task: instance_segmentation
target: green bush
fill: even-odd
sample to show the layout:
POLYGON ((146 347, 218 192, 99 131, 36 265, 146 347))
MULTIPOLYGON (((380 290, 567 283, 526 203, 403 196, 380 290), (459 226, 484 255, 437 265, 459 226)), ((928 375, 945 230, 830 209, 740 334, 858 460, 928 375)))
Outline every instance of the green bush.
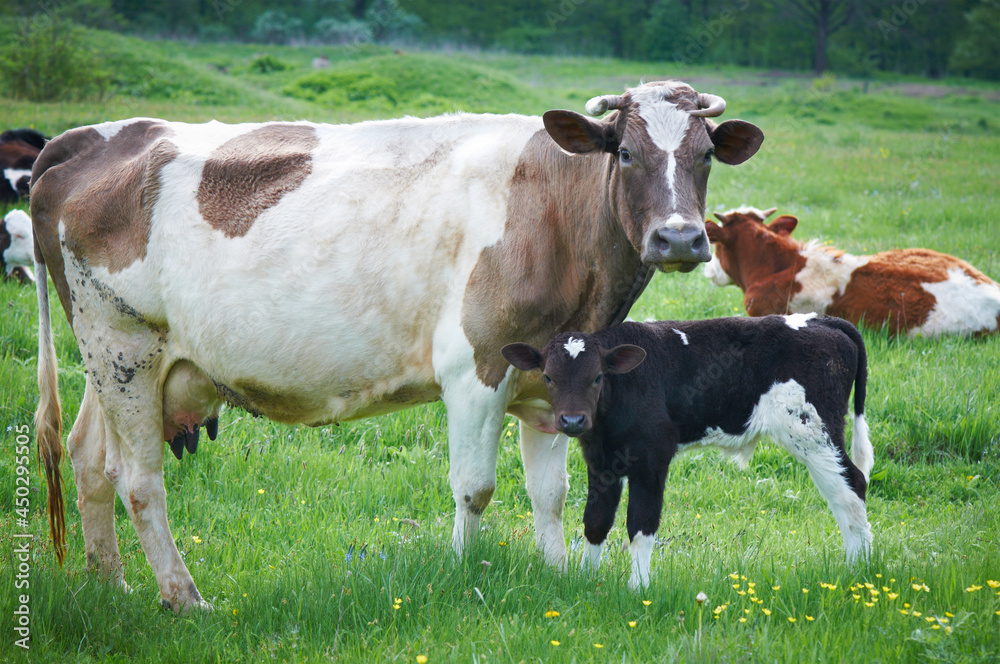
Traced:
POLYGON ((272 55, 267 54, 258 56, 252 60, 249 66, 250 70, 257 73, 265 74, 282 71, 289 69, 289 65, 272 55))
POLYGON ((9 94, 14 97, 34 101, 77 100, 104 96, 109 79, 102 60, 86 43, 85 30, 66 20, 44 15, 40 15, 25 22, 9 43, 0 53, 0 75, 9 94))

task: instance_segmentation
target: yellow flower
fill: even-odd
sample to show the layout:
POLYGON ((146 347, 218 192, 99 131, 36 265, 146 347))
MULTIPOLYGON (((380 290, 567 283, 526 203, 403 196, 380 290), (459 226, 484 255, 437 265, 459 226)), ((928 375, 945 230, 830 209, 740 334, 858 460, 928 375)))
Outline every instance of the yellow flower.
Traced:
POLYGON ((904 608, 909 609, 911 606, 909 602, 903 604, 904 608))
POLYGON ((766 616, 770 616, 771 614, 771 610, 767 608, 763 608, 762 610, 763 612, 766 616))
POLYGON ((233 615, 236 616, 238 612, 238 609, 233 609, 233 615))
POLYGON ((954 617, 954 614, 950 614, 952 613, 946 611, 945 614, 948 618, 954 617))
POLYGON ((775 591, 779 590, 781 586, 779 585, 774 585, 776 586, 772 586, 772 590, 776 590, 775 591))
POLYGON ((810 589, 804 588, 802 588, 802 593, 804 594, 808 594, 809 590, 810 589))
POLYGON ((867 583, 864 583, 864 587, 869 589, 873 589, 874 587, 874 585, 869 582, 865 582, 867 583))
POLYGON ((940 625, 936 624, 934 624, 933 626, 932 624, 932 629, 938 630, 939 628, 940 630, 940 625))
POLYGON ((918 611, 912 611, 911 615, 912 615, 915 617, 921 617, 922 615, 922 613, 918 611))
POLYGON ((642 604, 645 606, 650 606, 652 602, 649 600, 642 600, 642 604))
POLYGON ((732 586, 735 590, 736 589, 740 588, 740 584, 738 583, 734 584, 732 584, 732 586))
POLYGON ((796 622, 796 618, 790 616, 789 618, 788 616, 788 620, 790 623, 794 623, 796 622))
POLYGON ((202 542, 201 538, 196 535, 192 536, 193 543, 199 544, 202 542))
POLYGON ((858 594, 853 594, 852 596, 855 601, 859 601, 861 596, 858 594))
POLYGON ((807 621, 814 621, 814 619, 812 616, 806 615, 805 617, 807 621))
POLYGON ((871 596, 875 597, 879 595, 880 594, 879 591, 874 589, 870 589, 869 591, 871 596))
POLYGON ((633 620, 628 622, 629 627, 633 628, 636 627, 637 623, 637 622, 633 620))
MULTIPOLYGON (((739 620, 740 623, 745 623, 747 619, 744 617, 740 617, 739 620)), ((1000 613, 999 611, 998 613, 1000 613)))
POLYGON ((921 585, 919 584, 913 583, 912 585, 911 583, 911 588, 915 591, 920 591, 921 589, 921 585))
POLYGON ((738 595, 743 596, 747 594, 746 591, 740 590, 736 592, 738 595))
POLYGON ((416 660, 417 664, 426 664, 428 661, 428 657, 425 655, 418 655, 417 657, 416 655, 416 660))
POLYGON ((890 600, 893 600, 897 598, 899 594, 890 592, 887 596, 890 600))
POLYGON ((598 649, 600 649, 604 647, 603 644, 599 643, 594 643, 593 646, 598 649))
POLYGON ((966 588, 964 592, 972 592, 980 590, 983 587, 978 585, 972 584, 971 586, 966 588))
POLYGON ((940 617, 936 619, 943 624, 947 624, 949 621, 950 620, 946 617, 940 617))
POLYGON ((754 588, 756 584, 755 582, 748 582, 748 584, 747 584, 749 588, 754 588))
POLYGON ((393 604, 393 609, 395 610, 399 610, 401 607, 401 605, 399 604, 393 604))
POLYGON ((876 578, 882 578, 882 574, 881 573, 877 573, 875 574, 876 578))
POLYGON ((887 586, 882 586, 882 591, 887 593, 890 592, 890 588, 886 587, 887 586))
POLYGON ((894 578, 890 578, 889 582, 891 583, 895 583, 896 581, 896 579, 894 578))
POLYGON ((734 572, 729 574, 729 577, 734 580, 738 580, 739 579, 739 575, 738 574, 734 572))
POLYGON ((263 489, 258 489, 258 494, 264 494, 265 492, 265 490, 263 489))
MULTIPOLYGON (((954 629, 950 626, 946 626, 945 629, 945 633, 950 635, 953 630, 954 629)), ((996 611, 997 615, 1000 615, 1000 611, 996 611)))
POLYGON ((561 644, 561 642, 557 640, 551 640, 550 642, 552 646, 560 646, 561 644))
POLYGON ((865 606, 870 608, 873 607, 874 607, 875 603, 873 602, 864 602, 865 606))
POLYGON ((903 615, 909 615, 909 613, 907 610, 903 609, 899 609, 899 612, 903 615))
POLYGON ((989 587, 992 588, 997 589, 995 588, 1000 588, 1000 581, 998 581, 990 579, 986 582, 989 587))
POLYGON ((554 610, 550 610, 546 612, 545 611, 544 617, 549 618, 559 617, 560 613, 554 610))

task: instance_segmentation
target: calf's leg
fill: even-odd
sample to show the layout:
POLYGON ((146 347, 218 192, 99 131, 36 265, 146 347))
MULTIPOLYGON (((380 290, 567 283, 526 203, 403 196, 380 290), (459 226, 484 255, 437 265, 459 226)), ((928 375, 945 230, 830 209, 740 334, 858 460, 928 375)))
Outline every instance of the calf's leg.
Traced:
POLYGON ((597 466, 588 468, 588 494, 584 514, 584 533, 587 544, 582 556, 581 563, 582 568, 596 571, 599 567, 606 537, 613 525, 617 509, 619 505, 623 487, 624 478, 614 473, 609 469, 597 466))
POLYGON ((644 459, 634 465, 634 469, 629 472, 629 496, 627 525, 630 541, 629 549, 632 561, 632 571, 629 581, 629 587, 634 590, 649 585, 650 575, 651 555, 662 512, 664 490, 669 459, 644 459))

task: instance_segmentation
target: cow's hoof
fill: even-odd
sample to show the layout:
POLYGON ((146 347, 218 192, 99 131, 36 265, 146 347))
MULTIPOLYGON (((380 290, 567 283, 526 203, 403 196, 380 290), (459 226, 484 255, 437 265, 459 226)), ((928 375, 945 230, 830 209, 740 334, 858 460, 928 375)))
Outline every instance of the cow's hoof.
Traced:
POLYGON ((184 603, 177 601, 172 601, 162 597, 161 602, 161 607, 171 611, 178 615, 187 615, 196 612, 211 612, 215 609, 212 604, 201 599, 184 603))

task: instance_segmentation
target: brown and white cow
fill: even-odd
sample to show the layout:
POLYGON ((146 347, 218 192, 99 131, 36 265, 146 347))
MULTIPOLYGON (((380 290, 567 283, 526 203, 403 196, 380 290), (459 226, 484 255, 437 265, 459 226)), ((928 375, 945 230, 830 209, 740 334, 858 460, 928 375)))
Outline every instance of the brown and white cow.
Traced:
POLYGON ((932 337, 944 334, 974 335, 996 333, 1000 327, 1000 285, 957 257, 922 248, 890 250, 867 256, 857 256, 811 241, 804 244, 789 237, 799 221, 795 216, 782 215, 765 225, 764 220, 776 211, 744 207, 716 215, 722 225, 707 220, 706 231, 715 248, 715 257, 705 268, 705 274, 717 285, 737 284, 744 292, 744 305, 749 316, 813 312, 841 317, 853 323, 888 329, 889 333, 932 337))
POLYGON ((0 203, 14 203, 20 198, 27 198, 32 166, 47 139, 38 131, 28 128, 3 131, 0 135, 0 192, 0 203))
POLYGON ((531 377, 516 376, 498 349, 520 339, 539 344, 563 329, 596 330, 623 318, 655 269, 689 271, 710 258, 703 223, 706 185, 712 158, 738 165, 755 153, 764 137, 757 127, 743 121, 712 122, 726 103, 676 82, 657 82, 589 102, 588 111, 615 110, 601 121, 560 109, 538 117, 461 114, 333 126, 305 122, 228 125, 212 122, 200 126, 140 118, 72 130, 50 141, 34 166, 31 204, 36 240, 40 328, 38 433, 49 489, 50 519, 58 557, 65 555, 60 479, 60 414, 45 274, 50 272, 88 372, 84 398, 69 440, 88 561, 112 580, 125 583, 113 522, 115 492, 121 497, 157 579, 163 603, 177 610, 204 603, 175 545, 167 522, 163 479, 164 441, 192 442, 225 402, 281 422, 316 425, 379 414, 441 399, 447 408, 451 486, 456 505, 453 545, 459 554, 474 533, 494 491, 499 438, 505 411, 521 418, 521 450, 539 547, 554 565, 566 564, 562 515, 567 486, 567 437, 557 434, 543 385, 531 377))

